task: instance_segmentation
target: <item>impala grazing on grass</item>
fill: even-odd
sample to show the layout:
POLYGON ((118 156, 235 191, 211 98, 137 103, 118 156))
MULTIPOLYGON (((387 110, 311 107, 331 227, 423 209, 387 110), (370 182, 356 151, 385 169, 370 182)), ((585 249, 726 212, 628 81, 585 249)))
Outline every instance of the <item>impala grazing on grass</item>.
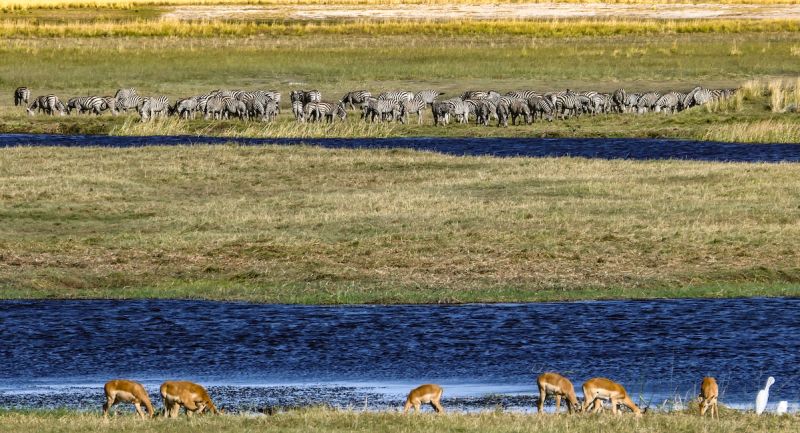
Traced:
POLYGON ((700 415, 704 416, 710 407, 711 409, 711 417, 719 419, 718 410, 718 385, 716 381, 713 377, 705 377, 702 382, 701 387, 701 391, 698 399, 700 406, 700 415))
POLYGON ((408 396, 404 408, 404 415, 413 406, 415 410, 415 413, 419 413, 421 404, 425 404, 430 403, 436 412, 443 414, 444 410, 440 403, 443 390, 440 386, 433 384, 425 384, 413 389, 408 396))
POLYGON ((187 417, 195 413, 202 413, 205 409, 209 409, 213 414, 218 414, 219 412, 211 400, 205 388, 200 385, 186 381, 168 381, 161 384, 160 391, 165 409, 164 416, 173 418, 178 416, 181 406, 185 407, 187 417))
POLYGON ((104 386, 106 401, 103 405, 103 415, 107 418, 109 409, 114 405, 121 402, 133 404, 139 416, 145 419, 145 415, 142 410, 141 405, 145 406, 148 412, 147 417, 152 417, 154 414, 154 410, 148 395, 146 391, 142 385, 134 381, 118 379, 107 382, 104 386))
POLYGON ((620 404, 624 405, 633 411, 636 416, 641 416, 642 412, 631 399, 623 386, 611 380, 604 378, 594 378, 585 382, 583 386, 584 400, 582 409, 585 413, 591 403, 596 414, 602 408, 602 404, 601 400, 611 400, 611 405, 612 413, 617 414, 618 412, 617 405, 620 404))
POLYGON ((548 395, 555 395, 556 413, 559 413, 561 404, 562 397, 566 398, 566 405, 569 413, 572 413, 580 408, 574 389, 573 385, 567 378, 556 373, 548 372, 540 375, 537 380, 540 396, 538 404, 538 413, 543 412, 544 403, 548 395))

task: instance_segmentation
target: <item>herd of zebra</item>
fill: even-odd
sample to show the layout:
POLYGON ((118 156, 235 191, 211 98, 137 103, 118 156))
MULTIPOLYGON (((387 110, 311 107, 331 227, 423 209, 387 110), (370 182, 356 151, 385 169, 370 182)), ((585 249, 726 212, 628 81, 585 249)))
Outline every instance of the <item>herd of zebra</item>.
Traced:
MULTIPOLYGON (((299 122, 311 122, 345 120, 349 110, 358 110, 362 119, 367 122, 393 121, 407 123, 409 114, 416 114, 418 124, 423 124, 423 113, 430 109, 434 125, 447 125, 451 120, 461 123, 469 123, 472 119, 478 125, 489 125, 491 120, 495 120, 498 126, 516 125, 519 120, 529 124, 539 119, 551 121, 555 118, 613 113, 678 112, 694 106, 703 105, 734 95, 736 89, 711 89, 696 87, 687 93, 673 92, 662 94, 656 92, 630 93, 621 88, 610 94, 592 91, 574 92, 568 89, 560 92, 542 93, 531 91, 513 91, 502 95, 495 91, 468 91, 456 97, 439 100, 444 94, 435 90, 382 92, 375 98, 370 91, 362 90, 349 92, 336 102, 323 101, 321 91, 294 90, 289 93, 293 117, 299 122)), ((14 93, 15 106, 24 105, 31 116, 39 112, 50 114, 92 113, 98 115, 107 111, 114 115, 131 110, 137 111, 143 122, 159 117, 176 116, 183 119, 195 119, 199 112, 206 120, 235 118, 271 122, 280 113, 281 93, 273 90, 267 91, 219 90, 178 100, 171 104, 166 96, 140 96, 135 88, 119 89, 114 96, 87 96, 70 98, 65 105, 55 94, 39 96, 29 104, 30 90, 26 87, 18 87, 14 93)))

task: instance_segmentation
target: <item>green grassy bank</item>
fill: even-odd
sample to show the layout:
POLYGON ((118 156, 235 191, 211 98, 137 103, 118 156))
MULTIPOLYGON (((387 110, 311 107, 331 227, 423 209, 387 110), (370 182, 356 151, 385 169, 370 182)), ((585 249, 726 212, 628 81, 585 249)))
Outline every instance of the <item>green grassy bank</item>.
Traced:
POLYGON ((599 298, 775 296, 797 296, 800 282, 799 164, 736 164, 668 161, 642 162, 600 160, 455 157, 408 151, 327 150, 303 147, 199 147, 122 149, 13 148, 0 151, 0 218, 0 293, 6 298, 33 297, 174 297, 310 303, 527 301, 599 298))

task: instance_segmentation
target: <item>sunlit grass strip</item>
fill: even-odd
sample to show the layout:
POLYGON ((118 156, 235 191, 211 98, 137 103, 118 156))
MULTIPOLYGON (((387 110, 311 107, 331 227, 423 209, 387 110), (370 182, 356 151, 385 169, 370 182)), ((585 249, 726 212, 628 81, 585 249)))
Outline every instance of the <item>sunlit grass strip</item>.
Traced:
POLYGON ((800 143, 800 123, 796 120, 774 119, 752 122, 740 122, 729 124, 710 127, 703 138, 707 140, 729 142, 768 143, 800 143))
POLYGON ((157 36, 184 37, 252 36, 256 35, 299 36, 311 34, 334 35, 420 35, 454 36, 477 35, 506 35, 549 38, 566 37, 710 33, 783 32, 800 32, 800 21, 786 20, 581 20, 546 20, 524 21, 519 20, 419 22, 397 21, 378 22, 370 21, 339 23, 280 23, 197 21, 188 22, 175 20, 141 21, 119 23, 107 22, 85 23, 53 23, 41 24, 20 20, 7 20, 0 23, 0 37, 99 37, 130 36, 153 37, 157 36))
POLYGON ((5 11, 36 9, 95 8, 128 9, 144 6, 220 5, 255 5, 276 6, 299 5, 368 5, 366 6, 412 4, 463 4, 564 3, 654 4, 678 3, 689 4, 781 4, 799 4, 800 0, 625 0, 0 0, 0 10, 5 11))

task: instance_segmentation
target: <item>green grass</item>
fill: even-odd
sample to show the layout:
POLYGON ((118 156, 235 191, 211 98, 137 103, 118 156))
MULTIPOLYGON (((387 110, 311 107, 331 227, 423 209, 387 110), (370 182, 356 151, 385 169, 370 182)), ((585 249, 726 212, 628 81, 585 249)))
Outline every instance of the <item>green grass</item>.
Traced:
POLYGON ((200 146, 127 149, 12 148, 0 151, 0 219, 0 291, 5 298, 130 298, 153 297, 236 299, 269 302, 338 303, 498 302, 606 298, 797 296, 800 292, 799 164, 731 164, 669 161, 645 162, 599 160, 455 157, 408 151, 327 150, 307 147, 200 146))
POLYGON ((104 422, 98 415, 80 414, 68 412, 0 412, 0 432, 36 431, 43 433, 96 432, 112 430, 122 432, 166 432, 175 433, 205 431, 232 433, 260 431, 281 432, 418 432, 422 431, 499 433, 510 432, 565 433, 595 433, 599 431, 615 431, 661 433, 678 433, 703 431, 709 433, 784 433, 795 432, 800 425, 797 416, 758 416, 725 411, 718 422, 701 418, 695 414, 649 414, 638 420, 629 415, 617 416, 542 416, 495 412, 476 414, 447 414, 442 416, 426 415, 405 417, 399 414, 386 412, 371 413, 310 409, 259 417, 231 416, 207 416, 197 419, 139 421, 131 416, 118 417, 104 422))
POLYGON ((502 34, 490 37, 418 35, 409 36, 321 35, 239 38, 174 38, 165 43, 163 38, 35 38, 7 39, 0 53, 6 61, 0 64, 0 87, 8 89, 8 97, 0 100, 0 131, 115 134, 178 133, 238 136, 376 136, 399 135, 658 137, 762 141, 797 141, 797 115, 772 111, 768 93, 751 94, 737 106, 713 110, 697 109, 676 115, 616 116, 588 117, 524 127, 494 128, 453 125, 444 129, 431 126, 428 112, 426 125, 393 125, 365 126, 353 115, 346 126, 296 126, 285 116, 274 126, 238 122, 172 121, 155 125, 136 125, 135 117, 27 117, 20 108, 11 106, 10 92, 16 85, 28 85, 35 95, 53 92, 65 99, 71 96, 91 94, 111 95, 119 87, 136 86, 142 94, 165 94, 173 99, 220 88, 277 89, 286 95, 291 88, 319 88, 326 99, 335 101, 348 90, 363 88, 373 90, 437 88, 452 97, 468 89, 496 89, 503 92, 516 89, 559 90, 566 88, 611 91, 622 86, 630 91, 657 90, 688 90, 698 83, 710 87, 736 87, 755 77, 781 77, 796 74, 790 60, 800 55, 800 33, 772 33, 669 35, 562 38, 527 38, 502 34), (754 136, 737 132, 751 123, 781 126, 786 133, 754 136))

